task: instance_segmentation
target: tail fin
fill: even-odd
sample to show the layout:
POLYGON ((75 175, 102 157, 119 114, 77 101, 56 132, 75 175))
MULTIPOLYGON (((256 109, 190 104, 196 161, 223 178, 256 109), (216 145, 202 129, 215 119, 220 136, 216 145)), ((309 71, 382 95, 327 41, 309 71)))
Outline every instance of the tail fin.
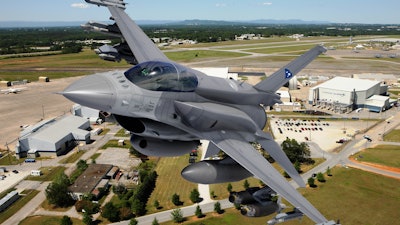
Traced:
POLYGON ((318 45, 299 57, 292 61, 284 67, 280 69, 265 79, 254 86, 257 89, 261 91, 274 93, 281 87, 285 84, 296 74, 311 62, 322 53, 326 52, 326 48, 322 46, 318 45))

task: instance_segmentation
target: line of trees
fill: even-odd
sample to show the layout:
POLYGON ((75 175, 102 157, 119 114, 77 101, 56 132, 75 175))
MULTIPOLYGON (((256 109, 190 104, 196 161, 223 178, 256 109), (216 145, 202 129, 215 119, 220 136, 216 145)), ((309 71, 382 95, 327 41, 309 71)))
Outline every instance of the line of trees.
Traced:
MULTIPOLYGON (((349 24, 298 25, 282 24, 217 24, 191 25, 174 25, 170 24, 158 25, 147 25, 141 26, 144 31, 149 37, 154 38, 169 37, 175 39, 188 39, 195 40, 199 42, 213 42, 229 40, 234 40, 235 36, 248 33, 256 34, 263 37, 278 36, 286 36, 294 34, 304 34, 304 36, 346 36, 369 35, 398 35, 400 32, 396 29, 391 28, 387 26, 377 25, 349 24)), ((51 28, 16 28, 0 29, 0 54, 10 54, 43 51, 43 50, 31 48, 49 46, 54 50, 68 48, 67 43, 72 41, 94 39, 110 39, 114 43, 120 42, 119 38, 109 36, 99 33, 85 31, 79 27, 55 27, 51 28)))
POLYGON ((120 200, 119 204, 115 205, 111 202, 107 203, 102 210, 102 216, 106 218, 111 222, 115 222, 128 219, 134 216, 140 216, 146 214, 146 205, 151 194, 155 187, 157 176, 158 176, 156 172, 152 171, 143 176, 142 181, 134 190, 128 190, 122 185, 114 186, 113 190, 117 195, 120 200))

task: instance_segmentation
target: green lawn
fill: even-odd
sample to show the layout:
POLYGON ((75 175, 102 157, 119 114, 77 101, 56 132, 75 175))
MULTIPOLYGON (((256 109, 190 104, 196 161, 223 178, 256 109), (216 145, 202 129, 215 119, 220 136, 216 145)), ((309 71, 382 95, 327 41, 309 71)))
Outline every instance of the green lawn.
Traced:
MULTIPOLYGON (((26 218, 19 223, 19 225, 60 225, 62 217, 60 216, 31 216, 26 218)), ((74 225, 84 225, 84 223, 80 220, 75 218, 71 218, 72 221, 74 225)))
POLYGON ((73 152, 68 156, 69 157, 59 161, 60 164, 74 163, 87 151, 75 151, 73 152))
POLYGON ((52 181, 59 175, 63 173, 64 173, 65 167, 59 166, 57 167, 42 167, 39 169, 42 173, 42 175, 40 176, 34 176, 30 175, 26 178, 27 180, 40 181, 52 181))
POLYGON ((50 80, 65 77, 81 76, 92 73, 99 69, 119 69, 117 68, 125 69, 132 66, 123 61, 116 63, 102 60, 95 54, 93 50, 85 49, 80 53, 70 54, 63 54, 44 56, 37 56, 17 58, 0 59, 0 67, 5 70, 11 70, 9 71, 4 71, 0 72, 0 80, 21 80, 26 79, 30 81, 37 81, 39 76, 46 76, 50 78, 50 80), (35 71, 34 68, 47 68, 50 70, 41 70, 35 71), (79 70, 83 68, 83 71, 79 70))
POLYGON ((377 147, 371 148, 366 149, 354 155, 354 159, 355 157, 359 161, 374 163, 392 167, 400 168, 400 146, 390 145, 378 145, 377 147))
POLYGON ((32 67, 32 66, 41 68, 45 67, 54 68, 90 68, 94 67, 98 68, 102 68, 115 67, 113 68, 122 67, 127 67, 131 66, 124 61, 118 63, 102 60, 97 56, 93 50, 88 49, 84 49, 81 53, 65 54, 45 56, 39 56, 18 58, 0 59, 0 64, 2 68, 7 69, 27 69, 32 67))
POLYGON ((239 57, 249 55, 247 54, 230 52, 226 51, 221 51, 201 50, 188 50, 186 51, 168 52, 164 53, 168 56, 167 57, 174 61, 187 62, 197 61, 200 59, 206 59, 204 58, 210 59, 215 58, 215 59, 239 57))
POLYGON ((158 176, 155 189, 152 194, 148 202, 147 208, 148 214, 153 213, 158 211, 153 207, 153 203, 156 199, 160 202, 160 206, 163 206, 162 210, 166 210, 171 209, 175 207, 171 201, 172 197, 174 193, 178 194, 184 206, 193 205, 189 198, 190 196, 190 192, 195 188, 197 188, 197 184, 184 180, 181 176, 181 171, 188 163, 189 158, 187 153, 186 155, 178 157, 162 157, 157 164, 156 169, 158 176))
POLYGON ((0 165, 16 165, 24 162, 24 158, 18 159, 13 155, 11 154, 5 153, 3 157, 1 158, 0 159, 0 165))
MULTIPOLYGON (((229 194, 227 190, 228 183, 223 183, 221 184, 214 184, 210 185, 210 192, 213 191, 216 196, 215 200, 216 199, 224 199, 229 197, 229 194)), ((326 160, 322 159, 318 158, 319 159, 314 159, 315 161, 316 162, 312 165, 302 165, 301 168, 303 172, 306 172, 318 165, 324 162, 326 160)), ((234 182, 230 183, 232 184, 232 190, 237 192, 239 191, 243 191, 244 189, 244 180, 236 182, 234 182)), ((260 181, 255 178, 251 177, 247 179, 250 185, 250 187, 257 187, 261 185, 260 181)), ((281 174, 283 174, 283 169, 277 163, 273 163, 274 168, 281 174)))
MULTIPOLYGON (((230 209, 226 209, 223 214, 211 213, 206 214, 204 218, 199 219, 195 216, 191 217, 187 217, 185 222, 181 223, 184 225, 195 225, 265 225, 270 218, 271 217, 265 217, 253 218, 242 216, 238 210, 232 208, 230 209)), ((169 221, 170 222, 160 223, 163 225, 176 225, 176 223, 169 221)), ((303 225, 303 223, 296 222, 299 225, 303 225)), ((286 225, 286 223, 281 224, 286 225)))
POLYGON ((22 207, 26 204, 32 199, 40 192, 36 190, 25 190, 24 193, 24 195, 21 195, 20 198, 4 211, 3 210, 0 214, 0 224, 7 220, 9 218, 17 212, 22 207))
POLYGON ((257 53, 261 53, 268 54, 276 53, 295 52, 299 52, 299 54, 301 54, 306 51, 316 46, 315 44, 309 44, 311 45, 292 46, 287 46, 281 47, 283 46, 277 47, 266 47, 257 49, 253 49, 243 50, 245 51, 257 53))
POLYGON ((126 129, 123 128, 119 130, 115 135, 117 137, 130 137, 129 131, 128 133, 126 133, 126 129))
POLYGON ((130 149, 131 145, 130 141, 124 141, 124 145, 122 146, 121 147, 118 143, 119 140, 111 140, 106 143, 106 144, 99 148, 100 149, 106 149, 110 147, 113 148, 119 148, 130 149))
MULTIPOLYGON (((376 225, 381 224, 400 225, 398 210, 400 206, 400 184, 399 180, 394 179, 351 168, 346 169, 341 167, 332 169, 332 177, 326 177, 327 182, 322 184, 317 182, 318 188, 304 188, 299 190, 327 219, 332 220, 340 219, 341 224, 362 225, 376 225)), ((204 219, 190 218, 182 224, 198 225, 202 224, 213 225, 221 224, 232 225, 240 225, 245 224, 264 225, 273 216, 257 218, 250 218, 241 216, 239 212, 233 209, 229 209, 223 215, 208 214, 204 219)), ((296 220, 285 222, 284 225, 315 225, 312 221, 305 216, 301 221, 296 220)), ((165 225, 170 225, 174 224, 173 222, 161 223, 165 225)))
POLYGON ((400 142, 400 130, 393 130, 388 133, 384 135, 384 141, 396 142, 400 142))
MULTIPOLYGON (((229 197, 229 194, 227 190, 227 187, 229 183, 224 183, 220 184, 214 184, 210 185, 210 192, 213 191, 215 195, 215 199, 217 200, 224 199, 229 197)), ((232 191, 238 192, 244 190, 244 180, 240 181, 231 183, 232 187, 232 191)), ((255 178, 251 177, 246 179, 249 183, 251 188, 252 187, 259 187, 261 184, 259 180, 255 178)))

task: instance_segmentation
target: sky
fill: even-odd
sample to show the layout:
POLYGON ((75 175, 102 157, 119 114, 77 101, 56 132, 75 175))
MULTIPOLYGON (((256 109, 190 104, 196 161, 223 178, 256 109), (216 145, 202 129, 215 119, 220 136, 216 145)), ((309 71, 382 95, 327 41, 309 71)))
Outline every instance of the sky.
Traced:
MULTIPOLYGON (((400 24, 400 0, 344 0, 124 0, 128 3, 126 11, 134 20, 185 20, 189 19, 220 20, 230 21, 241 20, 274 19, 278 20, 297 19, 308 21, 327 21, 337 23, 394 24, 400 24)), ((87 21, 91 20, 100 21, 106 21, 110 15, 106 8, 93 5, 89 5, 83 0, 2 0, 3 4, 0 8, 0 22, 9 21, 87 21)))

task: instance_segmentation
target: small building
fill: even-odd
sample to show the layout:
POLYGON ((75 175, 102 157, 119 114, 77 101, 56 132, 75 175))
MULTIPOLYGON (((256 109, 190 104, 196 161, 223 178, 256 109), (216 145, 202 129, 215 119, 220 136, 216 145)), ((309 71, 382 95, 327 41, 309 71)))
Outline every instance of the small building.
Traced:
POLYGON ((72 116, 67 116, 60 119, 51 119, 42 121, 35 125, 27 127, 21 132, 16 145, 15 151, 18 157, 29 157, 33 158, 38 155, 45 156, 58 156, 64 154, 77 145, 79 141, 83 141, 86 143, 90 143, 90 125, 88 120, 84 118, 72 116))
POLYGON ((119 167, 115 166, 113 166, 111 170, 107 173, 106 178, 109 179, 116 179, 117 175, 121 172, 120 171, 119 167))
POLYGON ((15 202, 19 197, 19 193, 17 191, 13 191, 9 193, 6 196, 1 199, 0 200, 0 212, 4 211, 4 210, 15 202))
POLYGON ((109 113, 103 112, 99 110, 83 106, 82 106, 78 104, 74 104, 72 108, 72 113, 73 115, 81 117, 86 118, 89 120, 91 124, 100 124, 106 121, 110 115, 109 113))
POLYGON ((289 91, 281 90, 279 90, 275 93, 278 94, 280 96, 280 100, 283 102, 291 102, 291 97, 289 91))
POLYGON ((41 170, 32 170, 31 172, 31 176, 41 176, 42 174, 41 170))
POLYGON ((119 140, 118 141, 118 146, 124 146, 125 144, 125 140, 121 139, 119 140))
POLYGON ((0 81, 0 87, 10 87, 11 86, 11 82, 9 81, 0 81))
POLYGON ((49 78, 44 76, 40 76, 38 79, 39 82, 50 82, 50 79, 49 78))
POLYGON ((386 96, 374 95, 373 96, 367 99, 366 101, 365 108, 372 112, 380 112, 385 110, 389 108, 390 106, 389 97, 386 96))
POLYGON ((99 127, 96 128, 92 130, 91 131, 91 136, 93 136, 101 134, 103 131, 103 129, 99 127))
POLYGON ((103 192, 109 188, 109 179, 108 175, 110 171, 113 167, 113 165, 103 164, 90 164, 86 170, 81 174, 69 188, 70 194, 74 200, 81 200, 83 196, 90 194, 94 195, 96 199, 100 198, 103 192))

